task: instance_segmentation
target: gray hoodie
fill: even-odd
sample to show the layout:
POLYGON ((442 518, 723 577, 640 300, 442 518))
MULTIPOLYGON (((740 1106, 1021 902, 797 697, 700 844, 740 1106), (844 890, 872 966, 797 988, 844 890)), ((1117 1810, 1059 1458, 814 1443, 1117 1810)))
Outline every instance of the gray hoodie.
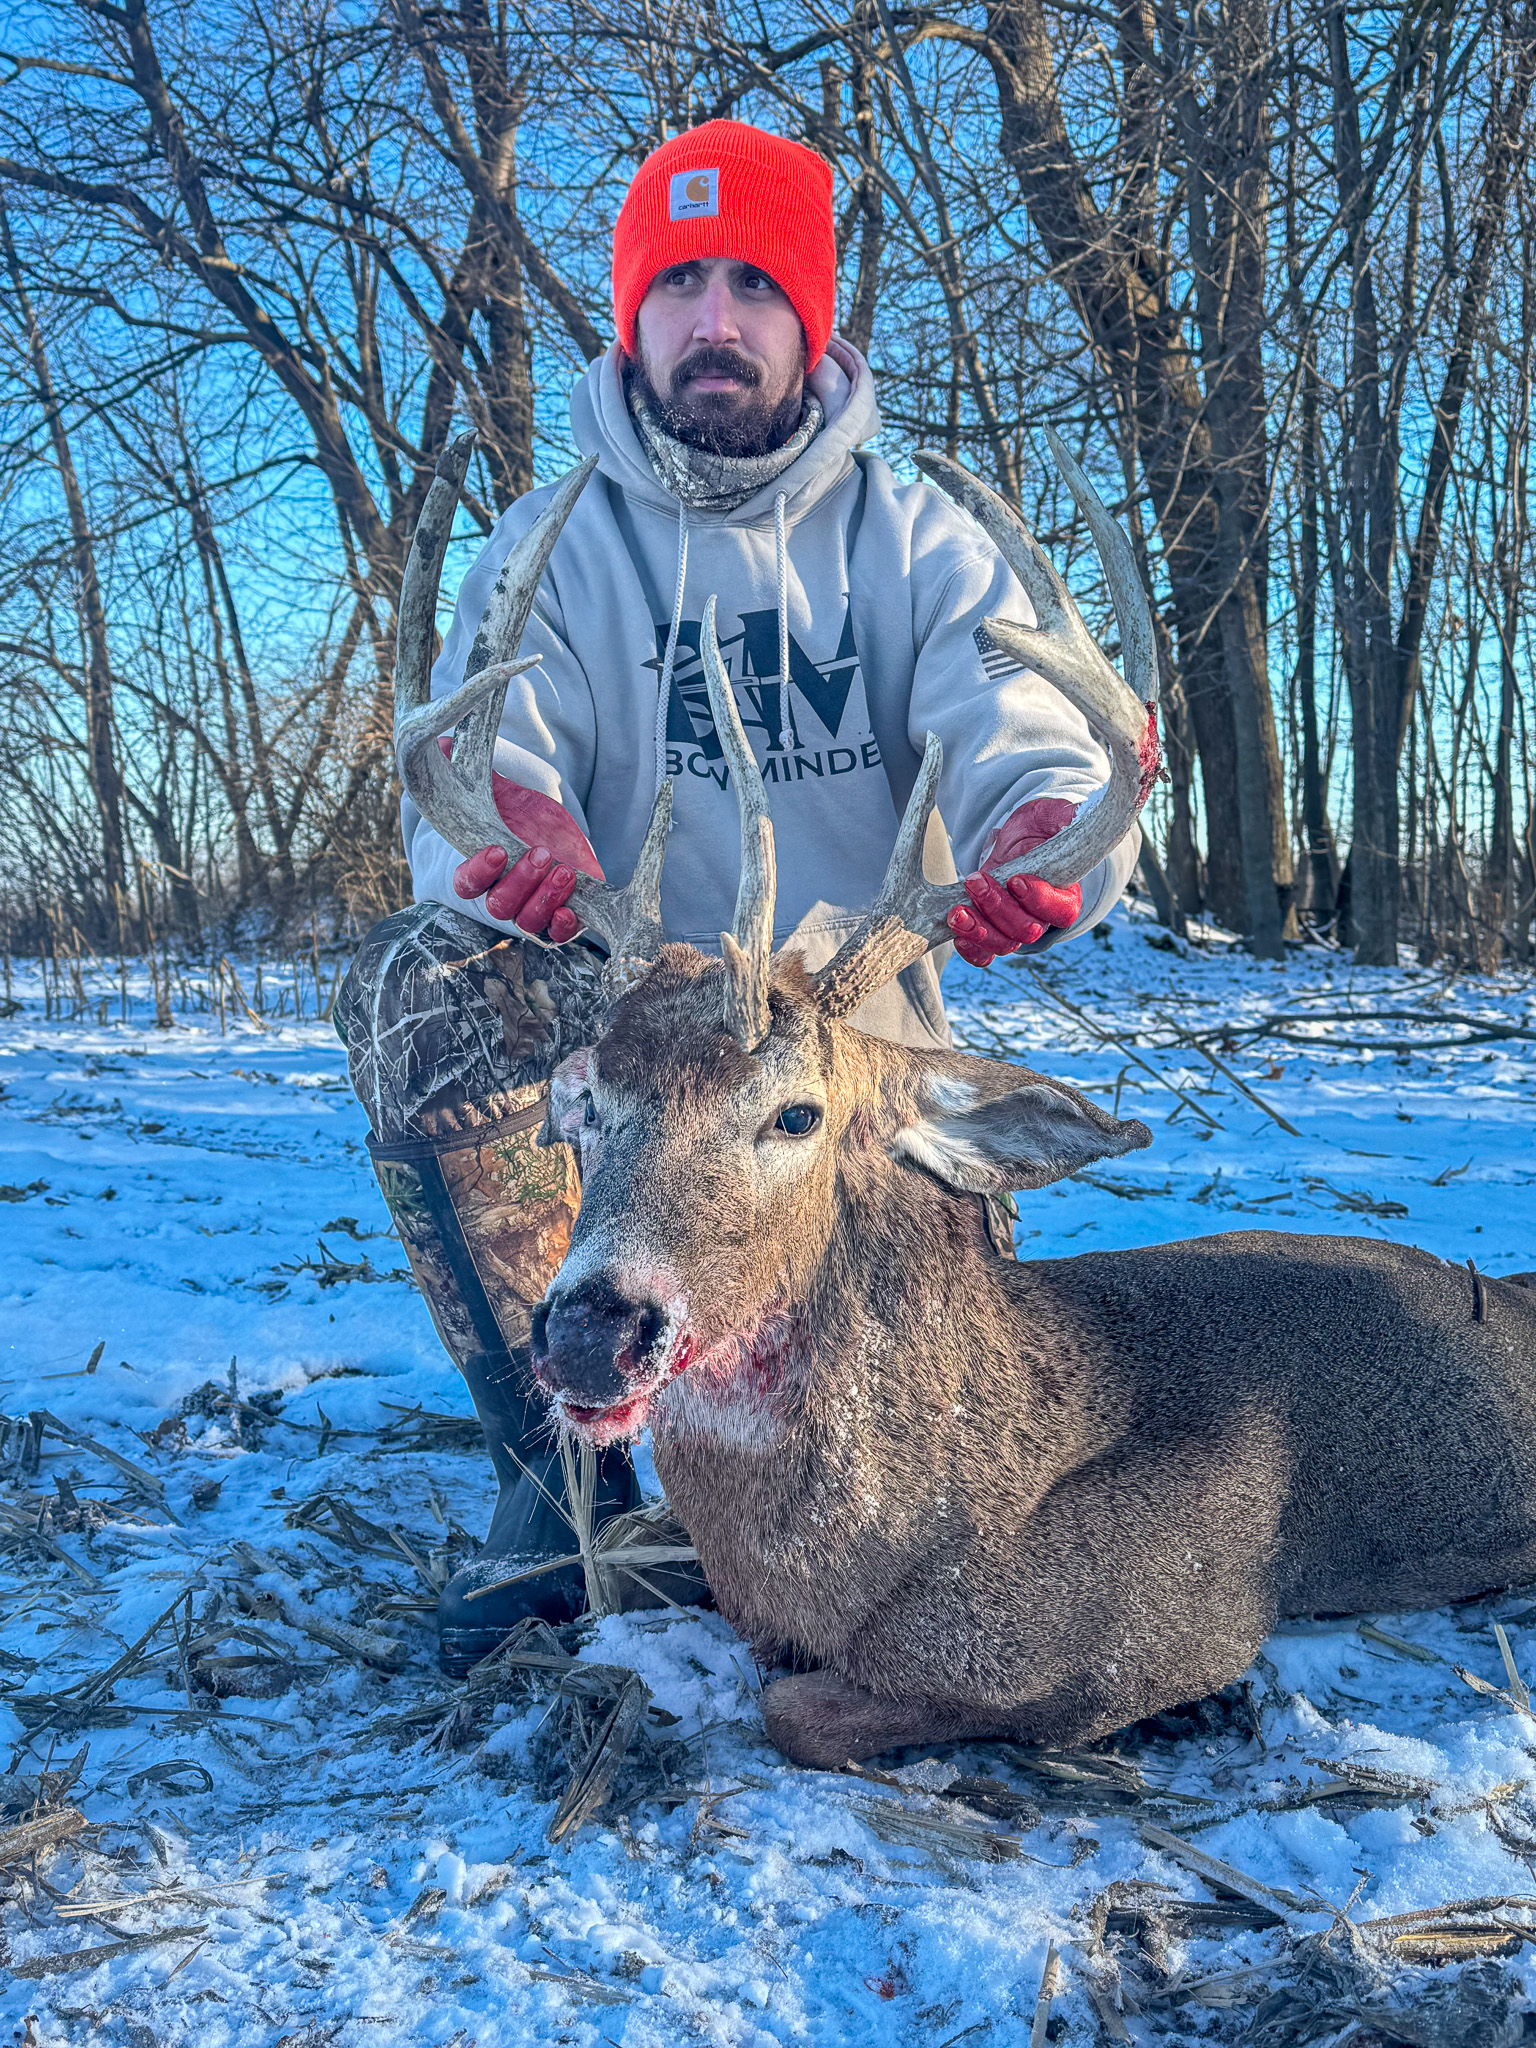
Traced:
MULTIPOLYGON (((584 829, 610 880, 628 878, 662 776, 674 777, 675 804, 662 884, 666 935, 714 951, 735 907, 739 848, 738 812, 708 706, 697 640, 705 600, 715 594, 720 645, 766 783, 775 830, 778 872, 776 939, 792 941, 813 968, 829 958, 877 891, 930 728, 945 745, 939 805, 950 848, 931 835, 927 869, 936 882, 975 869, 990 831, 1027 799, 1049 795, 1081 804, 1102 788, 1109 766, 1080 715, 1045 681, 1004 658, 983 630, 988 615, 1033 622, 1029 601, 980 528, 932 487, 898 482, 886 462, 858 451, 880 428, 870 369, 855 350, 836 340, 809 379, 827 419, 807 448, 765 488, 726 514, 686 510, 659 482, 627 408, 618 346, 590 367, 572 398, 574 440, 599 463, 555 548, 521 650, 543 661, 511 682, 495 758, 499 772, 558 801, 584 829), (789 688, 781 673, 787 627, 789 688)), ((528 493, 504 514, 465 580, 433 678, 434 696, 456 688, 501 562, 548 501, 548 486, 528 493)), ((949 1042, 938 981, 951 949, 941 947, 866 1004, 853 1021, 885 1037, 923 1047, 949 1042)), ((466 907, 451 886, 463 850, 451 849, 407 800, 402 821, 417 899, 467 908, 490 924, 483 900, 466 907)), ((1083 880, 1082 932, 1111 909, 1135 865, 1136 833, 1083 880)))

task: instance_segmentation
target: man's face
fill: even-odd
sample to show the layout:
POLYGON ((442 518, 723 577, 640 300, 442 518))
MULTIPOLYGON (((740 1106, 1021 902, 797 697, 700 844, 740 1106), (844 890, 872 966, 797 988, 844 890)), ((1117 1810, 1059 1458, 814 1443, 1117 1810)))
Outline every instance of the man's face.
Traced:
POLYGON ((806 346, 800 319, 783 290, 763 272, 735 259, 703 259, 665 269, 652 281, 638 314, 636 378, 667 431, 689 444, 723 455, 761 455, 781 446, 800 423, 806 346))

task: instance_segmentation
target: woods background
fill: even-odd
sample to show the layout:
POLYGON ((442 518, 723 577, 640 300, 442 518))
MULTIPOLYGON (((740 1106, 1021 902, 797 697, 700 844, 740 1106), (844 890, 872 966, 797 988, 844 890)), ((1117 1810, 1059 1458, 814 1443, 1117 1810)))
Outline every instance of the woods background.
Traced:
POLYGON ((1481 968, 1531 956, 1533 906, 1530 461, 1536 210, 1529 157, 1536 5, 1148 0, 957 0, 944 5, 538 0, 520 11, 485 0, 207 0, 30 0, 13 11, 0 58, 0 889, 12 946, 44 945, 65 928, 116 951, 248 913, 287 929, 340 907, 362 919, 402 898, 388 725, 394 616, 408 542, 437 457, 457 423, 481 434, 460 560, 518 493, 565 468, 568 386, 609 337, 608 238, 628 177, 664 136, 720 114, 756 120, 820 149, 835 166, 843 331, 873 360, 892 460, 922 442, 955 452, 1015 500, 1110 632, 1088 548, 1040 432, 1055 423, 1131 528, 1157 602, 1168 776, 1146 814, 1166 915, 1210 914, 1273 956, 1305 927, 1389 963, 1400 941, 1481 968))

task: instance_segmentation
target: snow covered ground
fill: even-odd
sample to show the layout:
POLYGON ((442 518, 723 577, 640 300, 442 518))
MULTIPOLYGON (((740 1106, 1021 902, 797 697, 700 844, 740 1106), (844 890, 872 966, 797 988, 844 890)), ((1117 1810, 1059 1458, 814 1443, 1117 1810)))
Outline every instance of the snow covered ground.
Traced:
MULTIPOLYGON (((77 1773, 52 1799, 89 1823, 59 1849, 4 1872, 1 2034, 26 2043, 500 2048, 500 2044, 1024 2043, 1051 1943, 1062 1956, 1046 2039, 1503 2041, 1520 2038, 1535 1905, 1483 1905, 1513 1933, 1374 1944, 1337 1923, 1536 1894, 1536 1721, 1513 1704, 1496 1622, 1517 1672, 1536 1680, 1536 1595, 1514 1593, 1448 1611, 1288 1628, 1268 1644, 1243 1698, 1042 1772, 1002 1745, 907 1759, 895 1784, 789 1770, 762 1739, 751 1659, 716 1617, 618 1617, 587 1631, 582 1659, 636 1670, 654 1695, 639 1746, 658 1763, 560 1847, 545 1838, 562 1779, 549 1688, 532 1685, 476 1713, 434 1668, 430 1585, 487 1514, 488 1465, 449 1422, 470 1409, 388 1234, 336 1040, 323 1022, 231 1023, 193 1013, 158 1031, 143 987, 128 1022, 112 979, 86 1018, 45 1020, 39 982, 20 977, 0 1038, 0 1414, 16 1419, 0 1447, 0 1732, 16 1745, 0 1828, 28 1819, 42 1770, 77 1773), (940 1796, 956 1770, 1000 1789, 940 1796), (1191 1857, 1230 1865, 1225 1896, 1191 1857)), ((1153 1126, 1151 1150, 1021 1202, 1026 1257, 1247 1227, 1392 1236, 1494 1275, 1536 1267, 1536 985, 1363 969, 1315 949, 1273 966, 1177 944, 1128 913, 1035 971, 953 969, 947 987, 964 1042, 1038 1064, 1153 1126), (1470 1034, 1437 1019, 1478 1018, 1528 1035, 1397 1051, 1470 1034)))

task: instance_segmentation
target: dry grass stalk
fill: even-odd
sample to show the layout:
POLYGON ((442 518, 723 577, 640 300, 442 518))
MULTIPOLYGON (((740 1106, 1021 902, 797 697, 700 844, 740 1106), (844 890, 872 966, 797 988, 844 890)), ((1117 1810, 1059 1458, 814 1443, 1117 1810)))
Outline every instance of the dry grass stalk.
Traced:
POLYGON ((1275 1800, 1263 1802, 1251 1810, 1263 1812, 1285 1812, 1318 1805, 1362 1810, 1428 1803, 1439 1788, 1434 1781, 1413 1778, 1351 1761, 1306 1757, 1305 1762, 1330 1774, 1324 1779, 1302 1787, 1275 1800))
POLYGON ((46 1768, 36 1773, 12 1772, 0 1780, 0 1813, 31 1818, 58 1804, 81 1776, 89 1751, 89 1744, 83 1744, 74 1756, 55 1769, 46 1768))
MULTIPOLYGON (((396 1532, 361 1515, 341 1497, 324 1490, 285 1510, 284 1527, 321 1535, 357 1553, 394 1560, 403 1556, 436 1596, 442 1582, 420 1555, 420 1548, 396 1532)), ((423 1545, 430 1552, 430 1543, 423 1545)))
POLYGON ((1496 1621, 1493 1628, 1507 1679, 1509 1693, 1520 1705, 1524 1711, 1529 1711, 1531 1704, 1531 1693, 1520 1676, 1504 1627, 1496 1621))
POLYGON ((575 1998, 594 2004, 606 2006, 624 2005, 631 2002, 630 1994, 605 1984, 585 1973, 564 1970, 556 1971, 529 1965, 523 1965, 531 1979, 559 1986, 575 1998))
POLYGON ((447 1901, 447 1890, 439 1886, 428 1886, 421 1890, 401 1918, 399 1925, 403 1928, 419 1921, 428 1921, 436 1918, 447 1901))
POLYGON ((1510 1691, 1498 1687, 1474 1674, 1461 1665, 1453 1665, 1452 1670, 1457 1677, 1470 1688, 1481 1695, 1494 1699, 1512 1711, 1532 1720, 1536 1720, 1536 1712, 1533 1708, 1528 1694, 1522 1699, 1510 1691))
POLYGON ((1058 1986, 1059 1952, 1056 1943, 1052 1940, 1048 1948, 1037 1998, 1030 2036, 1030 2048, 1046 2048, 1051 2009, 1058 1986))
POLYGON ((558 1805, 546 1831, 546 1840, 557 1844, 576 1832, 606 1801, 614 1779, 652 1694, 636 1673, 626 1672, 618 1694, 558 1805))
POLYGON ((1427 1664, 1436 1664, 1444 1661, 1438 1654, 1424 1647, 1383 1631, 1370 1622, 1363 1622, 1358 1625, 1357 1632, 1362 1639, 1371 1644, 1387 1650, 1399 1656, 1427 1664))
POLYGON ((150 1947, 177 1940, 201 1937, 206 1933, 206 1922, 197 1925, 174 1927, 140 1935, 127 1936, 117 1941, 71 1952, 50 1954, 10 1964, 12 1976, 30 1980, 92 1968, 150 1947))
POLYGON ((1536 1937, 1529 1930, 1492 1923, 1485 1927, 1428 1929, 1396 1936, 1392 1944, 1393 1952, 1401 1962, 1429 1967, 1438 1967, 1479 1958, 1506 1958, 1515 1955, 1526 1941, 1536 1943, 1536 1937))
POLYGON ((395 1639, 358 1626, 323 1618, 301 1605, 299 1585, 281 1566, 250 1545, 237 1540, 232 1548, 256 1574, 278 1578, 284 1590, 267 1596, 285 1625, 345 1657, 393 1674, 403 1669, 409 1657, 406 1646, 395 1639))
POLYGON ((79 1899, 72 1895, 55 1901, 53 1907, 55 1917, 62 1920, 86 1919, 167 1904, 216 1909, 225 1909, 229 1902, 221 1894, 239 1888, 257 1885, 265 1888, 269 1881, 265 1875, 198 1883, 192 1886, 174 1885, 138 1894, 96 1899, 79 1899))
POLYGON ((1310 1904, 1289 1891, 1267 1886, 1230 1865, 1195 1848, 1181 1838, 1144 1821, 1138 1829, 1143 1842, 1181 1864, 1214 1888, 1230 1892, 1282 1918, 1289 1926, 1328 1910, 1325 1906, 1310 1904))
POLYGON ((614 1516, 599 1525, 596 1521, 597 1455, 588 1445, 577 1445, 569 1433, 562 1433, 559 1443, 565 1498, 557 1498, 509 1444, 506 1450, 571 1530, 575 1548, 567 1555, 550 1559, 478 1587, 465 1597, 471 1602, 514 1584, 580 1564, 583 1572, 588 1613, 598 1618, 627 1610, 619 1579, 623 1576, 641 1587, 649 1604, 676 1606, 645 1574, 649 1571, 697 1560, 696 1550, 664 1502, 650 1503, 635 1511, 614 1516))
POLYGON ((185 1526, 167 1503, 164 1483, 147 1470, 108 1447, 74 1430, 46 1410, 36 1410, 31 1418, 39 1427, 39 1441, 44 1433, 51 1433, 71 1447, 94 1455, 114 1468, 126 1479, 133 1490, 147 1499, 177 1527, 185 1526))
POLYGON ((1132 2038, 1110 1987, 1090 1975, 1082 1977, 1083 1987, 1098 2018, 1102 2031, 1114 2043, 1130 2043, 1132 2038))
POLYGON ((1097 1752, 1049 1752, 1010 1748, 1010 1760, 1038 1781, 1031 1793, 1045 1811, 1105 1815, 1121 1813, 1134 1806, 1161 1806, 1179 1809, 1213 1809, 1216 1803, 1208 1798, 1151 1785, 1136 1764, 1118 1756, 1097 1752))
POLYGON ((568 1508, 566 1517, 575 1538, 584 1578, 588 1612, 599 1618, 622 1610, 612 1575, 599 1560, 597 1550, 596 1498, 598 1463, 596 1451, 586 1443, 577 1444, 569 1431, 561 1430, 558 1444, 568 1508))
POLYGON ((846 1802, 860 1819, 879 1840, 932 1855, 943 1863, 956 1856, 996 1863, 1022 1859, 1024 1852, 1017 1837, 962 1821, 941 1811, 924 1810, 906 1801, 886 1799, 873 1792, 846 1802))
POLYGON ((0 1833, 0 1868, 6 1868, 52 1851, 82 1832, 87 1825, 85 1815, 76 1807, 65 1807, 0 1833))
POLYGON ((39 1551, 49 1560, 63 1565, 92 1592, 106 1591, 104 1583, 77 1560, 45 1529, 38 1525, 38 1510, 15 1506, 10 1503, 0 1503, 0 1528, 7 1533, 6 1549, 31 1549, 39 1551))
MULTIPOLYGON (((114 1684, 138 1671, 146 1661, 143 1654, 148 1644, 175 1615, 189 1595, 201 1585, 200 1576, 194 1576, 128 1650, 101 1672, 57 1694, 12 1694, 6 1702, 28 1728, 32 1740, 55 1721, 83 1727, 86 1717, 95 1714, 109 1696, 114 1684), (40 1717, 33 1719, 33 1711, 41 1707, 40 1717)), ((116 1711, 125 1715, 132 1710, 117 1704, 116 1711)))

